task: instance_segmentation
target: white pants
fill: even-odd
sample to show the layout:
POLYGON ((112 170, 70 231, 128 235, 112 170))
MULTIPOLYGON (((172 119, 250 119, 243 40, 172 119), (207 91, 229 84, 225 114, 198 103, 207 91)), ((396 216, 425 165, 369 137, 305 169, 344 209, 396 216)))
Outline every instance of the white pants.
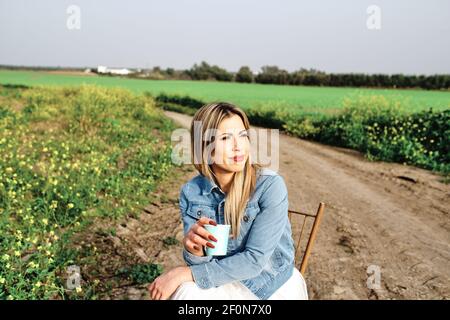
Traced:
MULTIPOLYGON (((258 300, 260 299, 246 287, 238 281, 228 283, 224 285, 207 289, 201 289, 194 282, 190 281, 182 283, 170 298, 170 300, 258 300)), ((308 295, 305 280, 297 268, 294 268, 292 276, 276 291, 267 300, 308 300, 308 295)))

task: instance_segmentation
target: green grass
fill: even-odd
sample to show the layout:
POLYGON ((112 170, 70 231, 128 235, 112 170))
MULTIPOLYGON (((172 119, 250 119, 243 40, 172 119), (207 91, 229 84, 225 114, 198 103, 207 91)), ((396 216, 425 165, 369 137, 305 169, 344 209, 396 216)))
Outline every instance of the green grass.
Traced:
POLYGON ((160 80, 143 80, 113 77, 85 76, 53 74, 46 72, 0 70, 0 83, 19 84, 34 86, 38 85, 77 86, 83 83, 92 84, 108 87, 119 87, 128 89, 137 93, 148 91, 155 96, 162 93, 173 95, 185 95, 205 101, 223 100, 238 104, 245 109, 255 107, 283 109, 293 113, 309 113, 313 112, 326 113, 333 113, 343 108, 345 99, 363 96, 384 96, 390 99, 403 100, 408 107, 408 111, 415 112, 432 108, 436 110, 450 109, 450 91, 437 91, 415 90, 339 88, 327 87, 289 86, 196 81, 160 80))
POLYGON ((156 264, 150 263, 146 263, 142 264, 137 264, 130 268, 124 268, 117 271, 116 274, 121 276, 126 277, 131 280, 135 284, 143 284, 150 283, 164 271, 162 266, 156 264))

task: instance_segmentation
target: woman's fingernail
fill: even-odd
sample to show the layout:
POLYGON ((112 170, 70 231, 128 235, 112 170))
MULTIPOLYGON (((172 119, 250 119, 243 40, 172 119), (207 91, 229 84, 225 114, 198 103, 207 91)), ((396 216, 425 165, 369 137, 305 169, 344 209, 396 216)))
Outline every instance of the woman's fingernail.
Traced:
POLYGON ((206 245, 211 248, 215 248, 215 246, 209 242, 207 242, 206 245))
POLYGON ((217 242, 217 240, 214 236, 210 235, 209 236, 208 238, 213 241, 217 242))
POLYGON ((209 224, 216 226, 218 224, 214 221, 210 221, 209 224))

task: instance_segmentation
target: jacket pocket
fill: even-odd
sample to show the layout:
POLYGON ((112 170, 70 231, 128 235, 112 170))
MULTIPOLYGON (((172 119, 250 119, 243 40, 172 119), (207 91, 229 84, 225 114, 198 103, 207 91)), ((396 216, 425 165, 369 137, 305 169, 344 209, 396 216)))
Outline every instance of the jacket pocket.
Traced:
POLYGON ((251 204, 247 205, 246 209, 241 221, 241 225, 240 232, 238 238, 241 241, 247 238, 249 230, 250 230, 253 223, 257 216, 257 215, 260 211, 260 209, 257 203, 253 204, 251 204))
POLYGON ((207 217, 216 221, 216 217, 215 212, 216 212, 215 207, 213 204, 209 204, 201 203, 190 202, 186 213, 193 218, 197 220, 198 220, 202 217, 207 217))

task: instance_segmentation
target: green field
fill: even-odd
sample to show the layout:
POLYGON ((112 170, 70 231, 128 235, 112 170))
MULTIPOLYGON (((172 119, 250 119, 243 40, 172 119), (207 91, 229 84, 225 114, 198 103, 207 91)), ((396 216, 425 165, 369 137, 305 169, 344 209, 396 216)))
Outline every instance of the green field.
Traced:
POLYGON ((389 99, 401 100, 408 108, 412 112, 423 110, 431 107, 435 110, 444 110, 450 108, 450 91, 403 90, 387 89, 367 89, 297 86, 267 85, 218 82, 194 81, 162 80, 143 80, 114 77, 85 76, 77 75, 64 75, 45 72, 21 71, 0 70, 0 84, 20 84, 32 86, 41 85, 56 85, 75 86, 83 83, 90 84, 95 84, 108 87, 122 87, 138 93, 147 91, 155 95, 162 93, 170 94, 187 95, 205 101, 223 100, 235 103, 244 108, 264 106, 265 107, 275 107, 301 113, 315 111, 323 112, 336 110, 342 108, 344 98, 353 98, 361 95, 365 96, 382 95, 389 99))

